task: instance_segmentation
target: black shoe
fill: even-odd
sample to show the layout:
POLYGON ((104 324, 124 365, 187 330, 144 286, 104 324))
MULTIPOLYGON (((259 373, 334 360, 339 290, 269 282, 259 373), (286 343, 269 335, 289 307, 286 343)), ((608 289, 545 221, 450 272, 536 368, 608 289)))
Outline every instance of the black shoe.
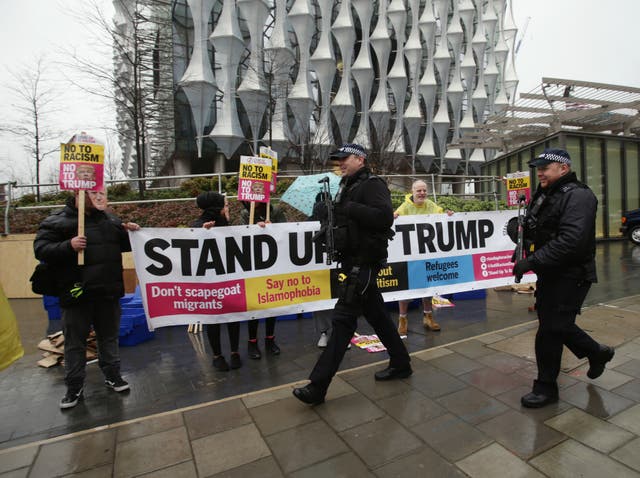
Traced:
POLYGON ((251 339, 248 343, 248 354, 249 358, 256 360, 261 358, 261 353, 256 341, 251 341, 251 339))
POLYGON ((120 375, 116 375, 105 380, 105 386, 117 392, 122 392, 126 391, 130 389, 129 383, 124 380, 120 375))
POLYGON ((68 389, 64 397, 60 401, 59 405, 61 409, 66 409, 75 407, 79 401, 83 399, 83 387, 78 390, 74 390, 68 389))
POLYGON ((216 370, 221 371, 229 371, 229 366, 224 357, 225 356, 219 355, 219 356, 213 358, 213 366, 216 370))
POLYGON ((540 408, 550 404, 558 402, 558 395, 549 395, 542 393, 537 393, 531 392, 521 397, 521 403, 523 407, 530 408, 540 408))
POLYGON ((604 372, 605 368, 605 364, 611 360, 614 356, 615 352, 614 348, 604 345, 600 345, 600 350, 594 356, 589 358, 590 367, 587 373, 588 378, 592 379, 596 379, 604 372))
POLYGON ((280 354, 280 350, 279 346, 275 343, 275 341, 274 337, 269 338, 268 336, 266 339, 265 337, 265 348, 266 352, 272 355, 278 355, 280 354))
POLYGON ((324 403, 326 391, 319 390, 321 389, 312 383, 310 383, 303 387, 293 389, 293 395, 299 400, 307 404, 314 405, 318 405, 324 403))
POLYGON ((412 370, 410 366, 407 366, 403 368, 399 368, 389 367, 383 370, 379 371, 375 373, 375 380, 380 381, 385 381, 397 379, 407 378, 412 374, 412 370))
POLYGON ((231 353, 230 360, 230 365, 229 365, 231 369, 237 369, 241 367, 242 366, 242 362, 240 357, 238 353, 237 352, 235 353, 231 353))

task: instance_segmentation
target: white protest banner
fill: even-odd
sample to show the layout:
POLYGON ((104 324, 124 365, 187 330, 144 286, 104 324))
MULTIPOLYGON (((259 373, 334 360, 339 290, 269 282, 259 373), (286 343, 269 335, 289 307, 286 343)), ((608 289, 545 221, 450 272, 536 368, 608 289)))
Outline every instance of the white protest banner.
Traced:
MULTIPOLYGON (((130 233, 136 269, 150 326, 157 327, 198 322, 213 323, 236 321, 331 308, 337 299, 338 289, 335 270, 325 265, 322 251, 311 240, 319 226, 317 222, 269 224, 265 229, 258 226, 235 226, 207 229, 165 228, 146 228, 130 233)), ((390 243, 388 263, 379 273, 376 281, 386 301, 444 294, 513 284, 511 255, 515 246, 506 234, 506 222, 515 215, 515 211, 499 211, 418 216, 401 216, 394 223, 395 236, 390 243)), ((535 281, 535 274, 524 275, 523 283, 535 281)))

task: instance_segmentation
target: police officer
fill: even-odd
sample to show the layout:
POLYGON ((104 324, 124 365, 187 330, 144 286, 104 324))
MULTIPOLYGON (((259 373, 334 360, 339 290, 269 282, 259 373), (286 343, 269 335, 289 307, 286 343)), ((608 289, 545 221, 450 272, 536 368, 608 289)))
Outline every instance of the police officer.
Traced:
POLYGON ((339 190, 336 196, 334 214, 335 220, 334 239, 340 267, 341 290, 332 318, 333 331, 326 347, 320 356, 309 377, 311 383, 293 390, 294 396, 305 403, 315 405, 323 402, 330 383, 338 369, 357 325, 357 317, 363 314, 387 349, 390 359, 388 367, 375 373, 375 379, 381 381, 405 378, 412 374, 409 355, 385 306, 376 282, 377 273, 386 260, 388 241, 392 236, 393 212, 389 191, 384 181, 371 173, 366 164, 366 153, 364 148, 357 144, 346 144, 332 154, 330 158, 339 160, 342 177, 339 190))
POLYGON ((535 346, 538 377, 534 382, 532 391, 521 398, 522 405, 529 408, 538 408, 558 401, 557 378, 560 372, 562 352, 564 344, 579 358, 587 357, 590 365, 587 376, 593 380, 604 372, 605 364, 614 357, 614 349, 596 342, 576 324, 576 317, 591 286, 597 280, 595 262, 595 224, 597 200, 592 191, 584 184, 578 181, 575 173, 571 171, 571 160, 568 153, 561 149, 545 149, 539 156, 529 162, 530 167, 536 168, 539 185, 527 209, 524 227, 524 236, 528 256, 515 262, 512 274, 519 276, 530 271, 537 273, 536 307, 539 325, 535 340, 535 346))

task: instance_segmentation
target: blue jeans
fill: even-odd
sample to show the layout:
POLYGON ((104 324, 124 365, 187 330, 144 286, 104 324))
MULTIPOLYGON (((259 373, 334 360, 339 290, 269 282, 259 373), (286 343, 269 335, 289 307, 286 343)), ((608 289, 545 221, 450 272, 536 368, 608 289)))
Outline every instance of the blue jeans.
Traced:
POLYGON ((111 379, 119 376, 120 372, 119 341, 119 329, 121 312, 119 299, 96 299, 82 302, 70 307, 61 307, 64 339, 65 383, 69 389, 78 390, 83 386, 86 373, 86 340, 90 333, 92 324, 96 334, 99 366, 106 378, 111 379))

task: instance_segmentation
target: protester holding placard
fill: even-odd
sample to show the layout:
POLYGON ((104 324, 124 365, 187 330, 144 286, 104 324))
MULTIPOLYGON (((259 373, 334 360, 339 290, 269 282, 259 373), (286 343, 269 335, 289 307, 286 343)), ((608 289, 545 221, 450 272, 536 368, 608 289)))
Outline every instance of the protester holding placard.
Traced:
POLYGON ((120 299, 124 294, 122 253, 131 249, 127 231, 136 231, 140 227, 132 222, 124 223, 115 216, 105 211, 107 204, 107 194, 105 188, 95 191, 78 191, 68 200, 64 209, 49 216, 40 224, 34 243, 35 257, 53 267, 57 279, 64 337, 65 377, 67 392, 59 404, 62 409, 74 407, 83 397, 86 359, 86 341, 92 326, 96 334, 98 348, 99 366, 105 378, 105 386, 117 392, 122 392, 129 389, 129 384, 121 377, 119 349, 120 299), (85 233, 78 236, 78 204, 80 195, 86 195, 85 206, 85 233), (79 251, 84 251, 85 258, 84 265, 78 265, 77 256, 79 251))
MULTIPOLYGON (((228 364, 222 353, 221 340, 221 324, 208 324, 206 328, 208 338, 213 354, 213 367, 220 371, 226 371, 242 367, 242 362, 239 353, 239 340, 240 326, 239 322, 228 322, 227 327, 230 345, 230 360, 228 364)), ((229 225, 229 211, 225 196, 216 192, 207 191, 202 193, 197 196, 196 201, 197 206, 202 210, 200 217, 190 225, 192 227, 203 227, 207 229, 214 227, 220 227, 229 225)))
MULTIPOLYGON (((267 203, 260 202, 255 204, 254 217, 254 223, 263 228, 270 223, 282 223, 287 222, 287 218, 282 210, 276 206, 269 204, 269 209, 270 217, 267 221, 267 203)), ((276 317, 269 317, 265 319, 265 349, 269 354, 276 355, 280 355, 280 349, 275 340, 275 331, 276 317)), ((248 347, 248 354, 251 359, 260 359, 262 355, 257 342, 257 335, 259 319, 248 320, 248 330, 249 334, 248 347)), ((250 224, 250 213, 251 203, 244 202, 245 209, 241 213, 242 219, 244 224, 250 224)))
MULTIPOLYGON (((444 212, 443 208, 427 198, 427 186, 425 182, 421 180, 417 180, 412 183, 411 193, 407 194, 403 203, 398 207, 394 213, 394 218, 404 215, 440 214, 444 212)), ((436 331, 440 331, 442 327, 433 319, 432 301, 432 297, 422 297, 423 309, 423 325, 427 330, 436 331)), ((409 300, 399 300, 399 307, 398 332, 402 338, 406 338, 408 331, 408 321, 407 316, 409 300)), ((452 215, 454 211, 446 210, 447 215, 452 215)))

